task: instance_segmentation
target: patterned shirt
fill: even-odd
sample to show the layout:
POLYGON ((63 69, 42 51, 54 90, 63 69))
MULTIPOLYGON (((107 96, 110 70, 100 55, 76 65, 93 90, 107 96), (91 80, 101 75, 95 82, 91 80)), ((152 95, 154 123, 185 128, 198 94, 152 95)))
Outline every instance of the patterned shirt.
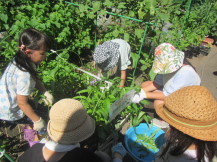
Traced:
POLYGON ((4 120, 13 121, 18 120, 24 117, 24 113, 23 112, 18 106, 16 99, 17 99, 17 95, 29 96, 33 91, 36 83, 31 76, 29 72, 26 72, 19 69, 16 65, 15 61, 13 60, 7 67, 1 78, 0 83, 0 119, 4 120))

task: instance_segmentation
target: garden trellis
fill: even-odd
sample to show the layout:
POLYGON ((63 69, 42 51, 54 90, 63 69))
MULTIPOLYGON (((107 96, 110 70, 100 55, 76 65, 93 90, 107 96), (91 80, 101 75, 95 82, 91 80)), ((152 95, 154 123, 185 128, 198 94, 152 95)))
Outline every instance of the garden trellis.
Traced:
MULTIPOLYGON (((144 21, 139 19, 126 16, 110 12, 106 11, 105 13, 110 15, 120 17, 126 19, 135 21, 140 23, 144 23, 145 25, 143 35, 141 39, 140 47, 138 53, 138 59, 136 60, 136 64, 134 68, 133 75, 134 78, 136 70, 138 63, 139 59, 141 54, 142 48, 145 42, 145 40, 147 33, 148 27, 151 26, 155 25, 155 23, 147 22, 144 21)), ((188 0, 187 3, 186 7, 186 11, 184 21, 182 24, 182 29, 183 29, 188 17, 190 10, 192 0, 188 0)), ((77 4, 71 2, 65 1, 65 3, 73 5, 78 7, 81 5, 77 4)), ((95 36, 94 43, 96 47, 97 38, 97 35, 95 31, 95 36)), ((93 8, 89 7, 88 8, 89 10, 93 10, 93 8)), ((97 13, 96 15, 96 25, 97 23, 97 13)))
MULTIPOLYGON (((136 63, 135 68, 133 74, 133 78, 135 74, 135 73, 139 58, 140 58, 140 56, 142 49, 145 39, 148 27, 151 25, 155 25, 153 24, 155 23, 145 22, 142 20, 141 20, 134 18, 122 15, 121 15, 114 13, 106 11, 106 15, 107 14, 123 18, 131 20, 142 23, 146 24, 145 25, 145 27, 143 35, 141 39, 141 42, 138 54, 139 55, 137 60, 136 63)), ((65 1, 65 3, 70 4, 75 6, 79 6, 81 5, 70 2, 65 1)), ((95 44, 96 46, 97 37, 95 32, 95 44)), ((93 10, 93 8, 88 7, 88 9, 93 10)), ((96 25, 97 23, 97 14, 96 16, 96 25)))

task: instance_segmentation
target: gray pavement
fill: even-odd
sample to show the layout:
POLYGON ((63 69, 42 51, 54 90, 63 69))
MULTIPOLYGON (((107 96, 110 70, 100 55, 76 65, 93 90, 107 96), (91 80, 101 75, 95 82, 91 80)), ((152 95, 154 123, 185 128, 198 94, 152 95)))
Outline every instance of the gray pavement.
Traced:
POLYGON ((217 47, 213 45, 208 55, 207 56, 200 54, 196 57, 194 57, 190 59, 188 59, 190 63, 194 66, 197 72, 201 78, 201 85, 207 87, 216 99, 217 99, 217 75, 214 75, 213 72, 217 71, 217 47))

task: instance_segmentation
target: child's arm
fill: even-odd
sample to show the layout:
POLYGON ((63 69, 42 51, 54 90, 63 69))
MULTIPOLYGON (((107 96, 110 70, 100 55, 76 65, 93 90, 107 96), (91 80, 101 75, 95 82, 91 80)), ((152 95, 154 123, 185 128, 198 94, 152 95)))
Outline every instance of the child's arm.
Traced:
POLYGON ((163 92, 156 90, 160 88, 160 86, 153 81, 146 81, 141 84, 141 91, 132 98, 132 102, 134 103, 138 103, 142 100, 146 98, 147 99, 153 99, 164 100, 165 96, 163 93, 163 92))
POLYGON ((29 104, 28 101, 28 96, 18 95, 17 96, 17 101, 19 108, 23 111, 26 116, 32 120, 34 124, 33 127, 34 130, 38 131, 45 127, 45 123, 43 119, 37 115, 29 104))
POLYGON ((147 99, 151 99, 160 100, 164 100, 166 96, 164 94, 162 91, 154 91, 152 92, 146 92, 147 99))
POLYGON ((163 93, 164 92, 160 91, 156 90, 160 88, 160 86, 153 81, 145 81, 147 82, 143 82, 141 85, 141 89, 145 92, 147 100, 148 99, 153 99, 164 100, 165 96, 166 97, 163 93))
POLYGON ((141 84, 141 89, 142 89, 146 92, 151 92, 156 90, 160 88, 160 86, 153 81, 146 81, 141 84))
POLYGON ((119 88, 120 87, 124 87, 125 82, 127 74, 126 76, 126 70, 121 70, 121 80, 119 88))
POLYGON ((29 106, 28 100, 28 96, 18 95, 17 96, 17 102, 19 107, 24 113, 27 117, 28 117, 34 122, 38 121, 40 118, 34 111, 30 105, 29 106))

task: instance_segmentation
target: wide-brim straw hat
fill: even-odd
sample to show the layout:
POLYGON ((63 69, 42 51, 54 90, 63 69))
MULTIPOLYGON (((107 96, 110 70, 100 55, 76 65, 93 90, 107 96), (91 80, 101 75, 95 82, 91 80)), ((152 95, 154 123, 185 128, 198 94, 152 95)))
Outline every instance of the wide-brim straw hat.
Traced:
POLYGON ((202 86, 187 86, 178 90, 166 97, 164 103, 156 107, 156 111, 159 116, 165 121, 180 131, 194 138, 206 141, 217 141, 217 102, 208 89, 202 86))
POLYGON ((154 73, 161 74, 168 74, 176 71, 181 68, 182 64, 183 66, 184 56, 184 52, 177 50, 175 47, 168 43, 161 43, 155 50, 154 59, 152 69, 154 73))
POLYGON ((86 112, 86 111, 80 101, 72 99, 62 99, 53 105, 49 113, 50 119, 48 123, 47 130, 49 135, 52 140, 60 144, 71 144, 80 142, 86 139, 92 135, 94 133, 95 129, 95 122, 86 112))
POLYGON ((110 41, 107 41, 102 44, 97 46, 95 49, 93 56, 94 61, 96 62, 98 67, 104 71, 108 71, 116 66, 119 60, 120 54, 119 47, 120 45, 118 43, 110 41))

